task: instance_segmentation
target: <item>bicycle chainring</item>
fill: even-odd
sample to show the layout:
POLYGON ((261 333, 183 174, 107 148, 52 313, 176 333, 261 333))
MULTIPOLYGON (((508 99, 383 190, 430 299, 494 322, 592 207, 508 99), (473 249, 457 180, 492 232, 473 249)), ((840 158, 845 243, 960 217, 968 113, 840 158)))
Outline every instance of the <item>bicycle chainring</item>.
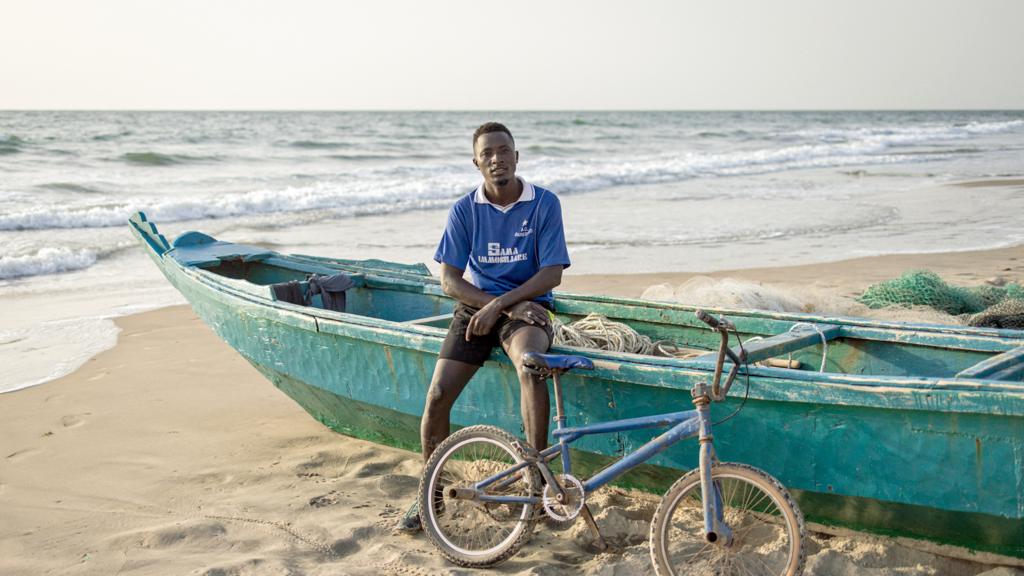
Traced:
POLYGON ((550 484, 545 485, 542 496, 543 507, 547 515, 556 522, 569 522, 577 518, 585 503, 585 495, 582 483, 575 476, 563 474, 555 477, 563 487, 564 495, 562 502, 558 500, 556 490, 550 484))

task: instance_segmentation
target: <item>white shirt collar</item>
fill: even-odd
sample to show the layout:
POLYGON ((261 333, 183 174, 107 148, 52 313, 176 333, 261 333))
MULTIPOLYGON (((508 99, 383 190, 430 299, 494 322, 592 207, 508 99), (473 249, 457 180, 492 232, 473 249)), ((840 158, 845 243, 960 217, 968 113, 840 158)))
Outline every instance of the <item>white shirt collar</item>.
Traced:
POLYGON ((534 186, 521 178, 516 177, 523 185, 522 193, 519 198, 514 202, 505 206, 500 206, 493 203, 485 196, 483 183, 476 190, 474 196, 474 201, 479 204, 488 204, 492 206, 503 213, 507 213, 509 211, 520 202, 527 202, 535 199, 535 191, 534 186))

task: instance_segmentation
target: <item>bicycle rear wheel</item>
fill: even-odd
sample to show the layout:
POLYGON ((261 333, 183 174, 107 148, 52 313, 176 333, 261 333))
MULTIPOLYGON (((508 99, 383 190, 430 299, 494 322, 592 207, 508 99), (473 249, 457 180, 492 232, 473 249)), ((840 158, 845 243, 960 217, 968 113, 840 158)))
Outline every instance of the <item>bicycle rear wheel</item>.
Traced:
MULTIPOLYGON (((448 488, 468 488, 526 460, 515 439, 511 434, 492 426, 473 426, 457 431, 439 445, 426 464, 419 488, 419 510, 425 533, 442 554, 451 561, 465 567, 489 567, 512 556, 529 540, 536 521, 533 504, 524 503, 488 503, 475 500, 449 498, 448 488)), ((540 480, 536 469, 530 466, 486 489, 486 494, 505 496, 529 496, 539 493, 540 480)))
POLYGON ((712 479, 721 494, 724 520, 734 533, 731 545, 706 542, 699 470, 693 470, 678 480, 668 491, 657 509, 651 525, 651 555, 656 571, 661 576, 698 575, 722 576, 731 574, 777 576, 797 576, 802 573, 805 559, 803 544, 804 524, 802 515, 785 488, 770 475, 753 467, 736 463, 723 463, 712 467, 712 479))

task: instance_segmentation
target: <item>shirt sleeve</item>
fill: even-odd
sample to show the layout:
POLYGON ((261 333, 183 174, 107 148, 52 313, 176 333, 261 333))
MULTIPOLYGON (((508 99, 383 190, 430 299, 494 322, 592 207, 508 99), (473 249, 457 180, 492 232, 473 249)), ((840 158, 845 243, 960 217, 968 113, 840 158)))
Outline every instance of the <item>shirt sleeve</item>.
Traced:
POLYGON ((560 202, 554 194, 549 192, 546 196, 551 199, 541 215, 538 235, 539 249, 539 268, 560 265, 567 269, 571 265, 564 234, 560 202))
POLYGON ((450 210, 442 238, 434 256, 436 262, 450 265, 462 270, 466 269, 470 253, 469 227, 467 224, 464 211, 460 210, 460 206, 457 202, 450 210))

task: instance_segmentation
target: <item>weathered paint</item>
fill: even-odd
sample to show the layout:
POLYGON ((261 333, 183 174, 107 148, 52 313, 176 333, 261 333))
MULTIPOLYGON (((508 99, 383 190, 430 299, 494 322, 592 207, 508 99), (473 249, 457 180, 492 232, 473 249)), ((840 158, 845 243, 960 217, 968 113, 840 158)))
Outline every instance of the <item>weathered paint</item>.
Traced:
MULTIPOLYGON (((800 494, 809 518, 942 540, 1024 557, 1024 386, 1018 383, 953 378, 955 369, 943 377, 918 377, 894 368, 884 374, 838 373, 751 367, 749 396, 741 414, 716 428, 716 443, 721 459, 746 462, 767 470, 800 494), (871 503, 949 518, 941 530, 924 523, 899 523, 889 515, 856 511, 871 503), (955 518, 971 518, 957 532, 955 518)), ((230 278, 160 257, 166 249, 139 218, 132 226, 170 282, 186 296, 199 316, 240 353, 317 418, 338 431, 412 449, 417 448, 416 424, 445 329, 408 322, 451 312, 452 305, 434 280, 402 269, 393 283, 387 269, 347 261, 342 265, 275 256, 263 261, 278 268, 224 264, 230 278), (344 269, 360 276, 350 295, 350 314, 273 302, 266 283, 302 278, 305 272, 344 269)), ((585 355, 595 360, 594 372, 565 375, 563 383, 570 426, 690 409, 689 388, 710 376, 711 363, 564 348, 558 351, 585 355)), ((829 344, 829 370, 835 370, 860 357, 890 354, 913 366, 940 362, 944 354, 959 353, 958 370, 1021 344, 1024 333, 909 325, 892 328, 862 321, 847 324, 831 319, 842 330, 829 344), (887 334, 885 339, 855 338, 864 331, 887 334)), ((662 334, 688 346, 714 347, 717 336, 700 325, 689 307, 557 294, 558 313, 566 320, 594 310, 627 322, 652 337, 662 334)), ((452 413, 455 425, 487 423, 519 431, 518 382, 509 360, 497 352, 459 399, 452 413)), ((654 487, 696 465, 696 443, 684 442, 667 451, 624 483, 654 487)), ((581 439, 578 446, 592 462, 614 457, 649 440, 650 431, 638 430, 581 439)), ((774 336, 807 319, 771 313, 726 311, 744 335, 774 336)), ((741 374, 726 402, 713 406, 716 421, 739 406, 747 390, 741 374)), ((820 343, 793 354, 816 369, 821 356, 820 343)))
POLYGON ((995 378, 998 374, 1003 380, 1015 377, 1019 378, 1024 369, 1024 345, 1015 349, 993 356, 957 374, 957 378, 995 378))

